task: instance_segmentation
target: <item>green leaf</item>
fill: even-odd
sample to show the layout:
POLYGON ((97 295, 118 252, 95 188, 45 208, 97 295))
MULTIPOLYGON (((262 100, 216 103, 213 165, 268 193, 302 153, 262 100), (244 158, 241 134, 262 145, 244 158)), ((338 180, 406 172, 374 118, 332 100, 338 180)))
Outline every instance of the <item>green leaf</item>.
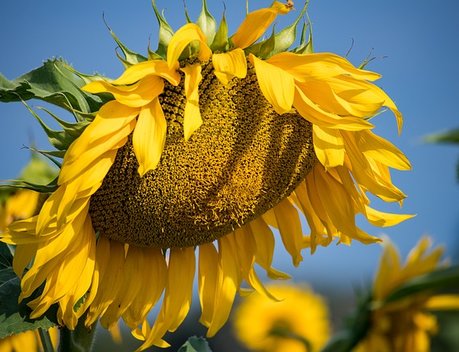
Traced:
POLYGON ((226 21, 225 12, 224 12, 222 16, 222 19, 219 26, 212 43, 210 46, 213 52, 225 52, 228 50, 229 46, 228 30, 228 26, 226 21))
POLYGON ((29 317, 31 310, 26 304, 32 299, 27 299, 18 304, 18 298, 21 290, 19 279, 14 275, 7 280, 0 283, 0 297, 2 298, 0 301, 0 340, 11 335, 20 333, 25 331, 39 329, 37 328, 48 329, 58 324, 56 317, 57 309, 56 305, 49 309, 47 313, 38 319, 30 319, 29 317))
POLYGON ((201 29, 207 39, 207 45, 212 45, 213 41, 216 34, 216 30, 217 24, 215 19, 209 11, 207 7, 206 0, 202 0, 202 7, 201 12, 196 23, 201 29))
POLYGON ((133 65, 147 60, 147 58, 146 57, 131 50, 125 45, 122 42, 108 25, 104 16, 103 20, 110 33, 110 34, 117 44, 119 48, 124 56, 124 57, 120 56, 118 52, 115 52, 117 56, 126 68, 133 65))
MULTIPOLYGON (((6 243, 0 242, 0 270, 8 269, 8 268, 12 266, 13 257, 10 248, 6 243)), ((0 283, 1 283, 7 280, 1 280, 0 278, 0 283)))
POLYGON ((459 290, 459 266, 446 267, 448 268, 439 269, 424 275, 413 278, 415 279, 410 280, 392 292, 381 304, 382 306, 416 294, 430 292, 428 293, 451 290, 459 290))
POLYGON ((459 143, 459 128, 455 129, 452 129, 452 130, 441 133, 434 134, 430 135, 425 138, 426 141, 432 143, 459 143))
POLYGON ((185 344, 181 346, 178 352, 212 352, 205 338, 199 337, 194 336, 189 338, 185 344))
POLYGON ((83 79, 74 73, 64 61, 59 59, 53 59, 45 62, 42 66, 27 73, 11 81, 0 74, 0 101, 5 102, 13 102, 24 101, 35 98, 40 99, 63 108, 71 112, 75 110, 86 113, 90 113, 98 110, 105 102, 98 96, 85 92, 80 89, 85 83, 83 79))
POLYGON ((166 58, 167 50, 168 45, 174 33, 174 32, 164 17, 157 8, 154 0, 152 0, 152 5, 158 22, 159 28, 158 48, 156 54, 165 59, 166 58))

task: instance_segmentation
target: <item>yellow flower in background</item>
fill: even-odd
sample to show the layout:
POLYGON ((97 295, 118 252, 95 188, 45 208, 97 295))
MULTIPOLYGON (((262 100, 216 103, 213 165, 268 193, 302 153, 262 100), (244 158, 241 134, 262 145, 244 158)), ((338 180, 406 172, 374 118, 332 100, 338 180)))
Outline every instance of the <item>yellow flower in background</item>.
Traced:
POLYGON ((0 233, 6 230, 7 226, 15 220, 28 218, 34 215, 38 210, 38 208, 40 193, 30 190, 19 190, 7 198, 7 200, 2 204, 0 204, 0 233))
MULTIPOLYGON (((190 309, 194 277, 197 273, 202 325, 208 326, 208 336, 213 336, 227 320, 235 297, 243 281, 256 291, 272 297, 262 284, 255 269, 257 263, 274 279, 289 277, 271 267, 275 243, 273 228, 278 229, 284 246, 297 266, 302 260, 301 250, 328 245, 334 239, 349 245, 353 239, 365 243, 380 241, 356 226, 355 217, 359 212, 377 227, 394 225, 412 216, 380 212, 370 207, 369 192, 388 202, 402 202, 405 195, 392 184, 389 168, 410 169, 409 161, 394 145, 373 133, 372 119, 384 106, 392 110, 401 130, 402 116, 388 95, 371 82, 381 77, 376 73, 357 68, 344 58, 330 53, 309 53, 305 44, 290 52, 284 41, 256 42, 278 15, 289 13, 293 6, 275 1, 272 6, 249 13, 234 35, 228 38, 225 17, 217 30, 204 2, 202 13, 197 23, 188 23, 173 33, 155 7, 162 33, 168 32, 171 36, 162 35, 159 49, 146 60, 130 63, 122 75, 114 80, 86 76, 85 92, 112 96, 65 152, 56 189, 45 202, 38 215, 13 223, 1 240, 28 250, 14 257, 14 270, 21 279, 22 300, 44 284, 43 292, 30 303, 33 319, 40 316, 57 302, 59 322, 72 330, 85 312, 85 324, 90 327, 99 319, 104 327, 111 328, 121 317, 143 343, 141 350, 153 345, 167 347, 163 337, 167 331, 174 331, 184 320, 190 309), (148 314, 162 296, 161 308, 152 327, 147 320, 148 314), (310 227, 310 234, 304 235, 300 219, 303 213, 310 227), (28 262, 33 265, 25 272, 28 262)), ((303 16, 304 9, 293 25, 303 16)))
POLYGON ((236 308, 233 322, 236 335, 250 350, 268 352, 309 352, 320 351, 330 337, 330 325, 328 308, 322 297, 314 292, 308 287, 304 285, 284 284, 271 284, 267 287, 280 301, 275 301, 257 293, 253 293, 243 299, 240 305, 236 308))
MULTIPOLYGON (((32 352, 43 351, 43 348, 38 331, 36 330, 30 330, 25 332, 10 336, 4 339, 0 339, 0 352, 32 352)), ((59 336, 59 331, 57 327, 48 329, 50 335, 51 341, 54 349, 57 349, 59 336)))
POLYGON ((384 241, 384 250, 376 276, 373 289, 373 303, 374 309, 371 315, 371 326, 366 336, 353 351, 360 352, 368 351, 377 352, 404 352, 408 351, 423 352, 430 352, 430 337, 436 334, 439 328, 436 317, 430 311, 459 309, 459 295, 445 294, 437 294, 424 290, 419 293, 415 293, 392 303, 381 304, 392 292, 410 280, 438 269, 444 265, 440 261, 444 248, 437 247, 429 251, 432 241, 427 237, 423 237, 416 246, 409 254, 403 265, 397 249, 388 239, 384 241))

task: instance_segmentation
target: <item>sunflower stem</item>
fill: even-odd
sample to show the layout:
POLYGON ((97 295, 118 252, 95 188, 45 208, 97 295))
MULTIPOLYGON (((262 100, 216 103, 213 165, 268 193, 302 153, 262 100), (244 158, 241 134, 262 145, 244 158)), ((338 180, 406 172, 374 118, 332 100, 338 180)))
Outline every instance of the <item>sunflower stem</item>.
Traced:
POLYGON ((38 331, 43 348, 43 351, 46 352, 54 352, 54 348, 52 344, 51 338, 48 330, 44 330, 46 329, 39 328, 38 331))
POLYGON ((96 330, 94 326, 90 328, 85 327, 84 323, 80 321, 76 327, 73 331, 65 327, 61 328, 60 333, 60 342, 58 352, 90 352, 92 349, 96 330))

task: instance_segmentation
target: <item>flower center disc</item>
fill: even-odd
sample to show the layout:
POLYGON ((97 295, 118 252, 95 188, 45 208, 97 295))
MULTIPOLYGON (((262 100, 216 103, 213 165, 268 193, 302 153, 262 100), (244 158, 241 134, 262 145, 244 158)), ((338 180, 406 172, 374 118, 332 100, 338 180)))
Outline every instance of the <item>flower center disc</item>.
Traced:
POLYGON ((212 64, 203 64, 202 74, 203 78, 199 87, 200 98, 199 102, 203 123, 187 142, 183 136, 183 114, 186 101, 183 85, 175 87, 166 82, 160 100, 168 125, 165 147, 158 167, 140 177, 137 171, 138 167, 131 140, 118 150, 116 159, 98 191, 91 197, 90 212, 94 228, 99 234, 115 240, 141 246, 155 246, 163 248, 194 246, 211 242, 241 226, 270 209, 291 193, 311 169, 316 160, 312 143, 311 124, 296 113, 277 114, 261 92, 253 68, 249 67, 247 77, 243 79, 234 78, 225 88, 214 75, 212 64))

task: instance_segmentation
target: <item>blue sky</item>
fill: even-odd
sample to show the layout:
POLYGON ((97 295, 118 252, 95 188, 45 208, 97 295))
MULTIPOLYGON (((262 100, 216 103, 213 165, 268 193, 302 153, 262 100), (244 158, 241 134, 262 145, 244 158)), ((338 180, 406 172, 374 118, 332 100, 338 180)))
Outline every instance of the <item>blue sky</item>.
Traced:
MULTIPOLYGON (((311 0, 309 14, 313 24, 315 49, 345 55, 352 45, 349 58, 354 64, 358 64, 371 53, 376 59, 367 67, 384 75, 378 83, 394 99, 405 118, 405 126, 401 136, 397 136, 394 117, 388 112, 377 117, 375 131, 391 141, 406 153, 414 166, 411 172, 393 172, 393 180, 408 196, 401 211, 408 213, 416 213, 417 217, 393 228, 381 229, 362 224, 363 229, 377 235, 386 234, 406 253, 424 233, 431 235, 436 243, 445 243, 447 254, 459 256, 459 185, 455 177, 456 164, 459 160, 459 149, 455 146, 425 144, 422 139, 426 135, 459 126, 459 66, 457 62, 459 54, 459 22, 457 18, 459 3, 455 0, 446 0, 439 2, 407 0, 370 1, 366 0, 311 0)), ((46 58, 63 57, 79 71, 91 73, 96 71, 111 77, 117 77, 124 69, 115 56, 115 46, 102 20, 102 12, 111 27, 131 49, 145 54, 149 39, 155 49, 157 26, 149 0, 137 1, 82 0, 69 2, 24 0, 20 1, 4 1, 0 6, 0 72, 12 79, 40 65, 46 58)), ((311 258, 305 251, 305 263, 293 272, 294 276, 346 284, 368 282, 375 268, 381 249, 378 245, 368 246, 355 244, 350 247, 332 245, 318 250, 311 258)), ((0 143, 0 179, 14 178, 28 159, 28 151, 21 148, 32 140, 40 147, 46 148, 48 143, 38 125, 21 104, 0 104, 0 118, 2 123, 0 143)), ((184 21, 182 1, 157 0, 158 7, 166 9, 165 15, 176 30, 184 21)), ((245 14, 245 0, 226 1, 228 21, 232 33, 245 14)), ((291 271, 291 263, 281 249, 276 258, 277 267, 291 271)), ((218 20, 221 16, 224 2, 209 0, 209 7, 218 20)), ((187 5, 192 18, 197 18, 201 1, 189 0, 187 5)), ((385 211, 400 211, 395 203, 388 206, 376 200, 375 205, 385 211)), ((250 0, 250 9, 268 6, 270 1, 250 0)), ((294 20, 294 13, 277 20, 278 28, 294 20)), ((295 7, 300 8, 302 4, 298 0, 295 7)), ((41 102, 33 102, 33 106, 40 106, 41 102)))

